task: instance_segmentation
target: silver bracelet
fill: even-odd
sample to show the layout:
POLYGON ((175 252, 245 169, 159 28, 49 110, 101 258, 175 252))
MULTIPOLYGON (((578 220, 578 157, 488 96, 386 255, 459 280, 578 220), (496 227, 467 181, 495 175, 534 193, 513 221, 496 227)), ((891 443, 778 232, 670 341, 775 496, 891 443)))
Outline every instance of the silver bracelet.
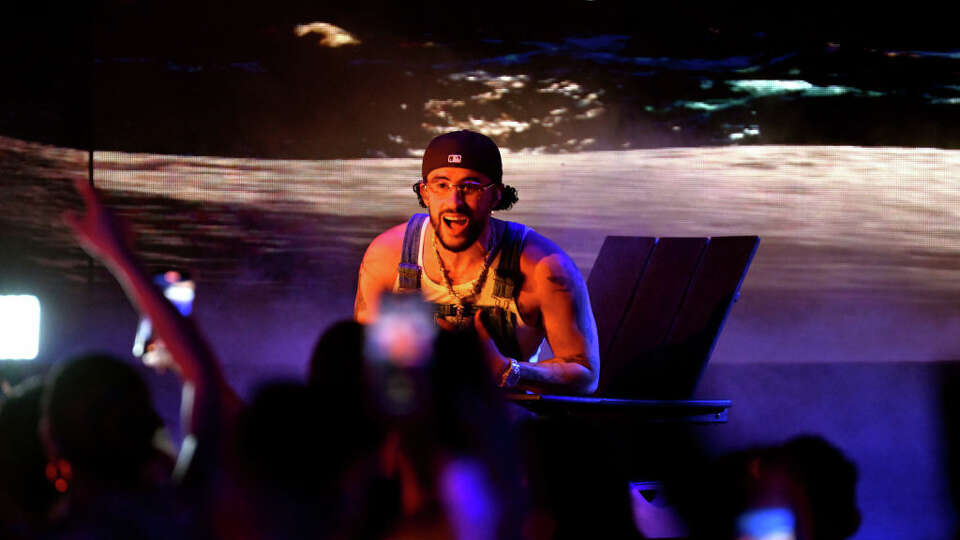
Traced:
POLYGON ((510 364, 506 370, 501 375, 499 383, 499 387, 504 388, 512 388, 519 382, 520 376, 520 365, 518 361, 512 358, 510 359, 510 364))

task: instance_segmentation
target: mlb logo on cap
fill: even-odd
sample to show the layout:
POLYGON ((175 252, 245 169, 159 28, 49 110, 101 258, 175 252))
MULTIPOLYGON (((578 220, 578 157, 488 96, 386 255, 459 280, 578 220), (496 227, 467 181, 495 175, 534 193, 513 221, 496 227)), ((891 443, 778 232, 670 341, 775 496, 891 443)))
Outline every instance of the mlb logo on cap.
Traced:
POLYGON ((446 133, 438 136, 431 140, 424 153, 421 171, 421 178, 425 180, 431 171, 438 168, 449 167, 469 169, 479 172, 487 176, 493 182, 498 183, 502 181, 502 163, 499 150, 496 145, 488 136, 475 132, 462 130, 446 133))

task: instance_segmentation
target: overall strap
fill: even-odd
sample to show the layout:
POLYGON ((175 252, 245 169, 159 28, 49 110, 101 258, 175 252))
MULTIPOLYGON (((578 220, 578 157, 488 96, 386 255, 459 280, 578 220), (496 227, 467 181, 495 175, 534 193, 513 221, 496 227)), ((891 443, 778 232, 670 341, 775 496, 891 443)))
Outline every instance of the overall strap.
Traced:
POLYGON ((516 297, 519 292, 523 282, 523 277, 520 267, 520 261, 523 245, 525 226, 518 223, 504 222, 506 226, 501 243, 500 261, 496 270, 493 294, 495 297, 511 299, 516 297))
POLYGON ((420 289, 420 278, 422 270, 418 263, 421 231, 427 219, 427 214, 420 213, 412 216, 409 220, 404 234, 401 258, 398 268, 398 274, 399 278, 398 287, 399 292, 408 292, 420 289))

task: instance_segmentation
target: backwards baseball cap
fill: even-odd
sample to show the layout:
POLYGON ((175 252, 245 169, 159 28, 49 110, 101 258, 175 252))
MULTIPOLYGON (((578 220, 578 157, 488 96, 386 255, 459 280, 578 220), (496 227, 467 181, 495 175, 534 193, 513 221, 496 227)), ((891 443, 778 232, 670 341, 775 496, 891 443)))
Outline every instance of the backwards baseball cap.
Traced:
POLYGON ((422 178, 426 179, 427 175, 433 170, 442 167, 454 167, 474 170, 483 173, 495 183, 502 183, 502 164, 501 157, 498 147, 488 136, 472 131, 462 130, 439 135, 430 142, 423 156, 422 169, 422 178))

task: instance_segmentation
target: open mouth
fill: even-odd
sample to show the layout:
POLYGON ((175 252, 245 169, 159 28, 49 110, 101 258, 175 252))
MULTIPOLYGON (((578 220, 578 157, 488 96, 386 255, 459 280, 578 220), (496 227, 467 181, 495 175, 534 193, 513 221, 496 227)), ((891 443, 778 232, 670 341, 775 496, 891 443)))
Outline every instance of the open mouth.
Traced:
POLYGON ((469 223, 469 219, 467 216, 459 214, 445 214, 441 219, 442 223, 454 233, 459 233, 465 230, 469 223))

